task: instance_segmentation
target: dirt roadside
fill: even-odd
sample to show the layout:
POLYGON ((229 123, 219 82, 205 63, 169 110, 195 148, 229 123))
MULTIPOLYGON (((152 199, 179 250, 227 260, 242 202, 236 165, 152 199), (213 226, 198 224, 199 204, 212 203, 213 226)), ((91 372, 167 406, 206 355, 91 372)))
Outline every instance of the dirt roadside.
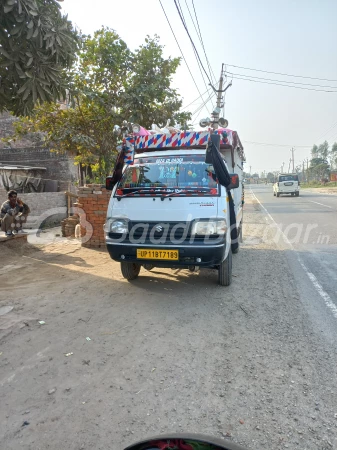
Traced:
POLYGON ((306 192, 315 193, 325 194, 336 195, 337 193, 337 187, 335 188, 327 188, 321 187, 323 188, 302 188, 302 192, 306 192))
POLYGON ((0 306, 14 306, 12 311, 0 317, 0 448, 4 450, 109 449, 120 450, 137 439, 162 432, 200 432, 229 438, 251 449, 294 449, 321 450, 337 448, 337 413, 336 348, 327 342, 306 313, 289 267, 284 249, 277 247, 272 240, 273 230, 266 231, 266 217, 248 193, 246 200, 244 243, 238 255, 234 256, 234 276, 232 286, 225 288, 217 285, 217 273, 207 270, 197 273, 167 270, 141 271, 141 277, 130 284, 122 279, 118 264, 111 261, 106 252, 79 248, 77 244, 52 244, 37 250, 31 247, 1 249, 0 276, 0 306))

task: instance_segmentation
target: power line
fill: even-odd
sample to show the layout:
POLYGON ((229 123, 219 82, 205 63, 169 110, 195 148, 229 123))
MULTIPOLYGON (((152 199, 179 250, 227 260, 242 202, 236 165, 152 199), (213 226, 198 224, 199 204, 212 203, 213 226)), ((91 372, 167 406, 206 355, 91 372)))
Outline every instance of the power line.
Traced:
POLYGON ((314 84, 298 82, 288 81, 282 80, 278 80, 267 78, 253 76, 242 74, 227 72, 229 74, 233 76, 241 76, 243 77, 267 81, 279 82, 280 83, 293 84, 307 86, 317 87, 328 88, 337 89, 337 86, 331 86, 314 84))
MULTIPOLYGON (((206 88, 207 90, 207 85, 205 80, 204 75, 201 69, 200 62, 198 60, 196 52, 196 50, 193 46, 194 54, 195 54, 198 65, 203 81, 206 88)), ((187 26, 186 22, 181 5, 180 4, 179 0, 178 0, 179 8, 180 6, 180 11, 184 21, 185 26, 187 26)), ((214 105, 212 101, 212 106, 214 110, 214 105)), ((186 0, 185 1, 186 3, 186 0)), ((187 6, 187 3, 186 4, 187 6)))
POLYGON ((303 78, 316 80, 323 81, 333 82, 337 82, 337 80, 335 79, 328 79, 313 77, 308 76, 294 75, 283 73, 268 71, 259 69, 255 69, 246 67, 238 66, 229 64, 225 64, 231 67, 233 67, 241 69, 254 71, 266 73, 270 74, 286 76, 290 77, 303 78))
MULTIPOLYGON (((198 100, 200 100, 198 99, 202 97, 200 96, 197 97, 197 98, 187 105, 183 107, 182 106, 182 110, 186 109, 187 108, 198 100)), ((209 93, 209 89, 211 88, 208 88, 202 95, 202 96, 206 94, 207 93, 209 93)))
POLYGON ((309 88, 297 86, 292 86, 288 84, 284 84, 272 82, 262 81, 256 80, 249 78, 243 78, 235 76, 233 76, 233 79, 237 79, 245 81, 253 82, 257 83, 262 84, 274 85, 284 87, 298 89, 303 90, 307 90, 321 92, 333 93, 337 93, 337 89, 336 91, 332 90, 327 90, 321 89, 309 88))
POLYGON ((192 37, 191 37, 186 24, 183 18, 180 10, 177 3, 177 0, 174 0, 175 5, 181 20, 184 27, 188 35, 194 49, 196 53, 197 59, 198 59, 205 74, 210 84, 212 85, 212 81, 210 79, 208 74, 203 65, 201 60, 194 43, 192 37))
POLYGON ((337 122, 335 123, 324 133, 315 141, 318 141, 328 134, 337 124, 337 122))
MULTIPOLYGON (((188 69, 191 76, 199 94, 203 101, 203 97, 201 93, 191 71, 179 44, 169 20, 161 1, 162 0, 159 0, 161 6, 167 21, 169 25, 176 42, 178 46, 182 56, 188 69)), ((210 115, 209 109, 205 106, 206 108, 210 115)))
MULTIPOLYGON (((202 108, 205 106, 202 104, 196 107, 195 111, 192 112, 192 117, 197 113, 202 110, 202 108)), ((210 100, 213 94, 212 90, 209 94, 209 95, 205 102, 207 104, 210 100)))
MULTIPOLYGON (((281 144, 269 143, 265 143, 249 141, 244 140, 242 142, 255 145, 271 146, 278 147, 286 147, 288 148, 293 146, 290 144, 281 144)), ((297 145, 294 147, 299 148, 311 148, 311 146, 301 146, 297 145)))
MULTIPOLYGON (((202 105, 198 107, 197 108, 192 114, 192 118, 196 113, 201 111, 204 105, 202 105)), ((212 90, 207 100, 206 101, 207 104, 211 99, 213 95, 213 91, 212 90)))
POLYGON ((212 72, 213 74, 214 81, 216 81, 216 78, 211 68, 205 49, 200 29, 196 12, 193 0, 192 1, 193 6, 196 19, 198 26, 198 30, 196 26, 189 7, 187 1, 188 0, 185 0, 185 3, 187 8, 194 27, 200 42, 203 48, 204 53, 208 67, 209 72, 211 79, 212 77, 212 72))
MULTIPOLYGON (((197 58, 196 50, 193 48, 195 56, 196 56, 197 61, 200 72, 205 86, 207 89, 207 85, 204 77, 203 72, 201 69, 200 63, 199 62, 197 58)), ((196 29, 194 22, 189 9, 187 2, 187 0, 185 0, 186 5, 191 18, 195 29, 196 29)), ((211 100, 212 108, 213 109, 214 109, 214 105, 213 100, 211 100)), ((180 4, 181 11, 184 18, 182 10, 181 5, 180 4)), ((186 25, 185 17, 184 19, 186 25)), ((197 34, 198 36, 198 33, 197 34)))
POLYGON ((204 45, 201 32, 197 15, 194 3, 194 0, 192 0, 192 3, 196 20, 198 27, 201 43, 203 48, 206 59, 208 66, 208 67, 210 71, 213 75, 214 80, 216 83, 216 77, 214 73, 207 57, 207 56, 204 45))
POLYGON ((335 143, 337 139, 337 135, 335 136, 331 139, 329 139, 329 141, 335 143))
POLYGON ((201 107, 200 109, 196 116, 193 120, 193 121, 192 125, 196 125, 194 124, 199 123, 197 121, 201 113, 202 109, 201 107))
MULTIPOLYGON (((198 119, 200 115, 202 110, 202 106, 198 108, 197 108, 195 112, 192 115, 193 119, 192 126, 194 126, 197 122, 198 119)), ((213 92, 212 91, 207 101, 208 102, 213 94, 213 92)))
MULTIPOLYGON (((200 71, 204 84, 207 90, 207 85, 205 80, 204 75, 199 62, 197 53, 196 48, 192 45, 193 50, 197 61, 198 67, 200 71)), ((179 9, 181 16, 183 20, 184 27, 187 28, 187 25, 182 8, 182 7, 179 0, 177 0, 178 2, 179 9)), ((186 0, 185 1, 186 3, 186 0)), ((187 3, 186 4, 187 6, 187 3)), ((188 9, 188 6, 187 7, 188 9)), ((189 9, 188 10, 189 12, 189 9)), ((212 104, 213 106, 213 103, 212 104)))

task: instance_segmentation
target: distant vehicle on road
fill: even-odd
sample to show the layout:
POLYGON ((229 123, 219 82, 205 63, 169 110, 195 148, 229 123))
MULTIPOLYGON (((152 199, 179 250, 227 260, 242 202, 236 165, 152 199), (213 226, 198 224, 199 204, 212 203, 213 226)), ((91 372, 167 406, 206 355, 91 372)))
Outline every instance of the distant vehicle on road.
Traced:
POLYGON ((273 188, 273 195, 278 197, 282 194, 289 194, 292 196, 299 196, 300 186, 300 185, 297 174, 279 174, 277 182, 274 183, 273 188))

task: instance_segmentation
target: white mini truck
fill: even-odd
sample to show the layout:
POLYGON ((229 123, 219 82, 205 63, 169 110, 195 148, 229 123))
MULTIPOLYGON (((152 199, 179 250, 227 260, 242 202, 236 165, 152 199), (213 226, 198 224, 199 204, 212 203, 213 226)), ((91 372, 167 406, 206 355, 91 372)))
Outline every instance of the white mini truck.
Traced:
POLYGON ((218 270, 218 280, 221 285, 228 286, 232 279, 232 253, 237 253, 242 234, 243 212, 243 172, 244 152, 237 133, 228 129, 219 129, 199 132, 192 131, 142 136, 131 135, 125 138, 118 160, 124 160, 124 167, 117 162, 113 176, 107 178, 106 188, 112 189, 105 227, 107 248, 113 260, 120 262, 122 275, 129 281, 138 277, 141 267, 150 270, 154 267, 189 269, 193 271, 199 268, 212 268, 218 270))
POLYGON ((298 174, 291 174, 287 173, 289 174, 280 174, 279 173, 277 182, 274 183, 273 188, 273 195, 278 197, 282 194, 289 194, 292 196, 299 196, 300 189, 300 185, 298 177, 298 174))

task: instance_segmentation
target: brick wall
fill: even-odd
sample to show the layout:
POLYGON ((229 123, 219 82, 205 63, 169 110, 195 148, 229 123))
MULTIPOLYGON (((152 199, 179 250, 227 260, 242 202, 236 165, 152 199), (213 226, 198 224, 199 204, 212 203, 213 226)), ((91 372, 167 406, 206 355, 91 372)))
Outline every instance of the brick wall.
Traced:
POLYGON ((82 188, 78 188, 78 212, 80 217, 82 240, 82 245, 88 247, 105 247, 105 236, 103 228, 106 219, 106 215, 111 194, 111 191, 108 191, 100 185, 88 185, 82 188))

